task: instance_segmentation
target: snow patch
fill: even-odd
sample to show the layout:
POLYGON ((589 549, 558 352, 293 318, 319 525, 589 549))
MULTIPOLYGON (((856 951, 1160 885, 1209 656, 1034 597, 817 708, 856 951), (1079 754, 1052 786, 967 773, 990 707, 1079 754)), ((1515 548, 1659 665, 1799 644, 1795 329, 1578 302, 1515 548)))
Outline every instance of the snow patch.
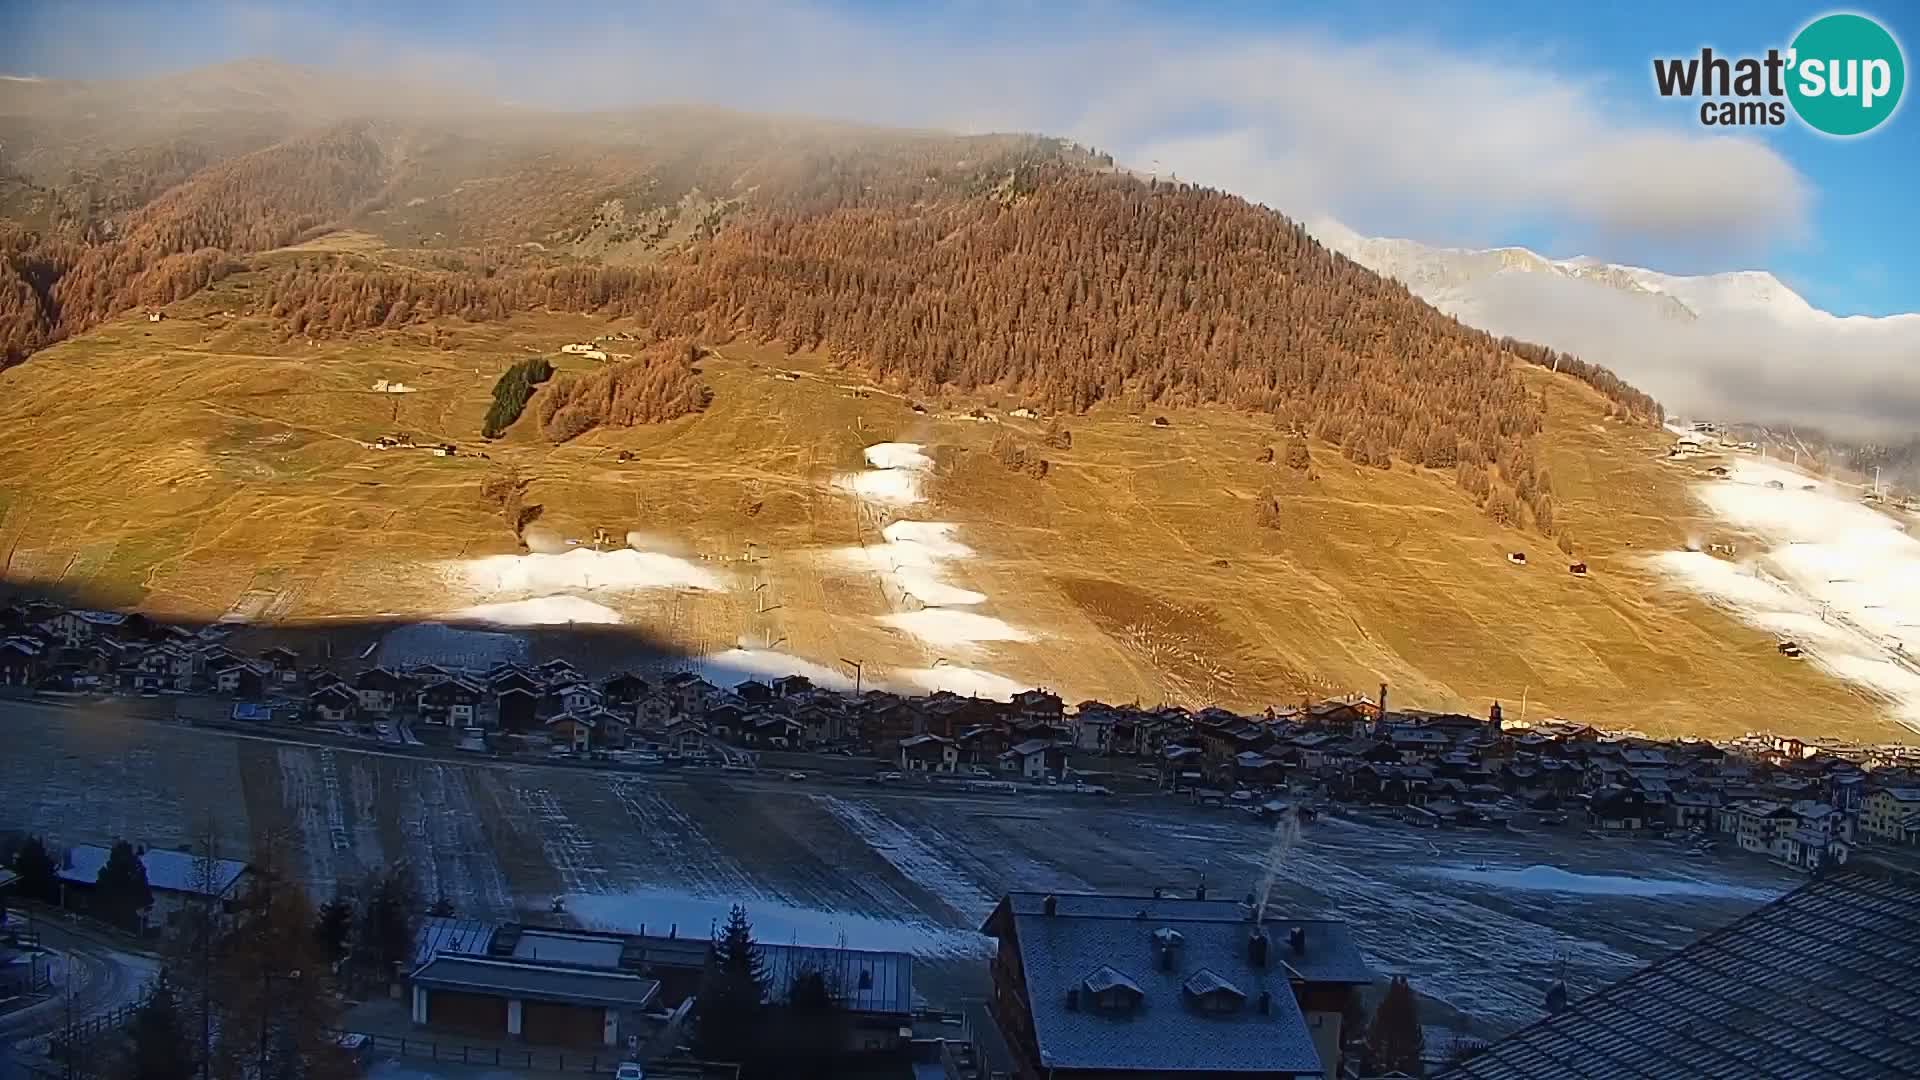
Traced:
POLYGON ((918 443, 881 443, 865 447, 864 458, 871 468, 863 472, 838 474, 833 481, 833 486, 865 501, 888 506, 906 506, 922 501, 923 474, 931 470, 934 463, 918 443))
POLYGON ((879 617, 878 621, 934 645, 946 647, 964 646, 996 641, 1029 642, 1037 639, 1035 635, 1000 619, 975 613, 929 607, 921 610, 896 613, 879 617))
POLYGON ((626 549, 605 552, 580 547, 562 554, 501 555, 442 563, 444 570, 467 587, 485 593, 524 593, 547 594, 566 591, 635 592, 656 589, 724 590, 725 584, 718 575, 688 560, 663 553, 626 549))
POLYGON ((609 607, 578 596, 562 594, 514 601, 477 605, 442 614, 439 618, 445 621, 459 623, 481 623, 499 626, 544 626, 578 624, 618 624, 624 621, 620 613, 609 607))
POLYGON ((974 958, 988 956, 992 942, 983 935, 922 920, 900 920, 800 907, 766 897, 707 898, 679 892, 638 890, 621 893, 570 893, 565 900, 568 911, 589 927, 626 932, 664 933, 671 928, 681 937, 704 941, 726 921, 731 904, 738 901, 745 907, 757 939, 763 942, 904 952, 930 958, 974 958))
POLYGON ((1657 569, 1754 626, 1801 644, 1812 662, 1889 700, 1896 721, 1920 731, 1920 541, 1907 534, 1900 523, 1855 501, 1845 489, 1771 461, 1742 459, 1734 461, 1729 479, 1698 485, 1695 493, 1722 520, 1765 536, 1772 546, 1759 557, 1737 565, 1697 552, 1666 552, 1649 560, 1657 569))
POLYGON ((1426 872, 1429 876, 1459 881, 1474 882, 1507 889, 1601 896, 1659 898, 1700 898, 1770 901, 1780 895, 1779 891, 1695 880, 1646 878, 1611 875, 1582 874, 1555 867, 1537 864, 1523 868, 1482 869, 1458 866, 1435 868, 1426 872))
POLYGON ((836 691, 852 689, 855 681, 838 670, 776 650, 738 647, 702 657, 693 667, 703 677, 720 686, 733 686, 750 679, 767 680, 789 675, 803 675, 816 686, 836 691))
POLYGON ((924 453, 922 444, 912 443, 881 443, 868 446, 864 451, 864 458, 872 468, 884 470, 906 469, 924 471, 931 470, 934 464, 933 459, 924 453))
POLYGON ((927 668, 902 669, 894 674, 921 691, 932 692, 944 690, 957 694, 1007 701, 1030 686, 990 671, 950 665, 940 665, 927 668))

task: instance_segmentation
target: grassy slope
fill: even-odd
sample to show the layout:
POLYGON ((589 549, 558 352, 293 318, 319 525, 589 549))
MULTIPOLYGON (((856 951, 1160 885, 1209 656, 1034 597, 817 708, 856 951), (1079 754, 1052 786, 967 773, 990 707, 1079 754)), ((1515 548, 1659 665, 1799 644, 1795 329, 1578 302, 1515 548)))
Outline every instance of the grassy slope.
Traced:
MULTIPOLYGON (((914 440, 935 447, 937 505, 913 516, 956 521, 979 554, 954 580, 993 598, 982 610, 1044 635, 1034 643, 946 657, 1081 696, 1256 706, 1392 682, 1399 703, 1483 709, 1498 697, 1514 717, 1523 692, 1535 717, 1552 712, 1651 731, 1731 735, 1757 726, 1874 739, 1899 732, 1850 688, 1775 655, 1771 639, 1668 587, 1637 567, 1638 555, 1715 531, 1658 453, 1659 435, 1603 423, 1599 397, 1574 382, 1528 371, 1552 396, 1546 456, 1592 577, 1574 579, 1546 541, 1491 525, 1444 479, 1423 471, 1358 469, 1318 446, 1308 475, 1254 460, 1275 435, 1264 419, 1214 410, 1172 413, 1170 430, 1108 408, 1070 422, 1075 440, 1043 482, 1007 473, 985 451, 998 430, 1036 426, 914 414, 900 396, 855 388, 817 362, 735 347, 702 365, 717 397, 707 414, 659 427, 593 434, 559 449, 538 440, 531 415, 488 453, 521 465, 549 524, 576 538, 643 527, 720 558, 738 588, 724 596, 649 596, 627 605, 629 616, 695 651, 771 643, 819 662, 858 656, 873 666, 930 667, 944 657, 872 622, 901 600, 823 554, 874 536, 875 523, 827 485, 873 441, 914 440), (1278 532, 1253 527, 1250 501, 1266 485, 1280 493, 1287 520, 1278 532), (736 561, 750 540, 774 558, 748 565, 736 561), (799 382, 771 378, 775 366, 807 370, 799 382), (1526 570, 1505 561, 1515 548, 1534 556, 1526 570), (748 588, 768 582, 766 613, 748 588)), ((437 611, 452 605, 428 567, 432 560, 516 550, 510 534, 476 499, 485 461, 363 449, 354 442, 398 430, 474 448, 493 379, 514 359, 617 326, 573 316, 524 317, 503 325, 450 324, 451 350, 396 336, 347 342, 277 343, 258 324, 218 317, 249 284, 243 276, 172 308, 168 321, 118 320, 0 376, 0 544, 11 580, 55 580, 108 601, 205 616, 237 608, 278 617, 437 611), (377 377, 421 388, 401 397, 368 392, 377 377)))

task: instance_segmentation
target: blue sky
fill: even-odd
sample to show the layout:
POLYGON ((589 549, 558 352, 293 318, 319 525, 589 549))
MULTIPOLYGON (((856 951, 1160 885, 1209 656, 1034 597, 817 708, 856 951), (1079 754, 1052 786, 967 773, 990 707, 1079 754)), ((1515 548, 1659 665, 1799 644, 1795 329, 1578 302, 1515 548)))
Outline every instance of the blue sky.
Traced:
MULTIPOLYGON (((1523 244, 1554 255, 1586 254, 1680 273, 1770 269, 1816 305, 1845 315, 1920 311, 1920 120, 1912 103, 1867 138, 1832 141, 1794 124, 1725 138, 1700 127, 1694 105, 1658 99, 1651 88, 1651 58, 1696 53, 1702 44, 1736 56, 1785 45, 1800 25, 1832 8, 1809 4, 1229 3, 888 3, 527 4, 476 0, 468 4, 0 3, 0 71, 63 77, 154 73, 250 55, 467 81, 498 97, 564 107, 602 107, 653 100, 692 100, 928 126, 1045 130, 1091 141, 1133 164, 1225 187, 1304 219, 1332 216, 1361 232, 1467 245, 1523 244)), ((1851 7, 1881 20, 1914 56, 1920 12, 1905 3, 1851 7)))

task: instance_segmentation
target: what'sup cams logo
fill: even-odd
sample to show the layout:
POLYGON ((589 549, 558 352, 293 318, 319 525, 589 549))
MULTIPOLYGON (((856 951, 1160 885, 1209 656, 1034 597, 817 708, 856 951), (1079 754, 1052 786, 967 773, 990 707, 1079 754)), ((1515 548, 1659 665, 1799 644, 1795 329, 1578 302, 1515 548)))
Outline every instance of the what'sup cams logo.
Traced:
POLYGON ((1905 65, 1901 48, 1890 32, 1874 20, 1856 13, 1834 13, 1815 19, 1798 32, 1787 49, 1769 49, 1763 57, 1725 58, 1704 47, 1697 56, 1653 60, 1655 86, 1662 97, 1700 98, 1699 122, 1712 127, 1779 126, 1786 124, 1789 110, 1808 126, 1830 136, 1851 137, 1875 130, 1896 112, 1904 86, 1905 65))

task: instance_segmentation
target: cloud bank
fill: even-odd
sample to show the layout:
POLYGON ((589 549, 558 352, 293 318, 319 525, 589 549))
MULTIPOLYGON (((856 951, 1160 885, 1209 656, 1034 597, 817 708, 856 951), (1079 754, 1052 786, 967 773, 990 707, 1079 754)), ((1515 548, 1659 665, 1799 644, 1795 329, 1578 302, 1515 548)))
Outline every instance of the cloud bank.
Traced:
POLYGON ((53 5, 17 25, 21 49, 56 68, 112 61, 123 68, 211 50, 456 80, 501 98, 533 105, 608 107, 651 101, 692 101, 958 130, 1036 130, 1106 148, 1127 164, 1231 190, 1303 219, 1325 214, 1474 243, 1543 221, 1571 244, 1616 250, 1644 243, 1734 256, 1802 231, 1809 211, 1809 185, 1781 156, 1759 142, 1642 124, 1614 107, 1603 87, 1505 53, 1467 54, 1420 41, 1357 42, 1305 29, 1211 27, 1110 5, 965 4, 915 9, 908 22, 816 6, 751 2, 719 5, 476 6, 444 21, 379 15, 371 8, 226 4, 193 19, 134 5, 105 18, 97 6, 53 5), (182 53, 184 23, 202 51, 182 53))

